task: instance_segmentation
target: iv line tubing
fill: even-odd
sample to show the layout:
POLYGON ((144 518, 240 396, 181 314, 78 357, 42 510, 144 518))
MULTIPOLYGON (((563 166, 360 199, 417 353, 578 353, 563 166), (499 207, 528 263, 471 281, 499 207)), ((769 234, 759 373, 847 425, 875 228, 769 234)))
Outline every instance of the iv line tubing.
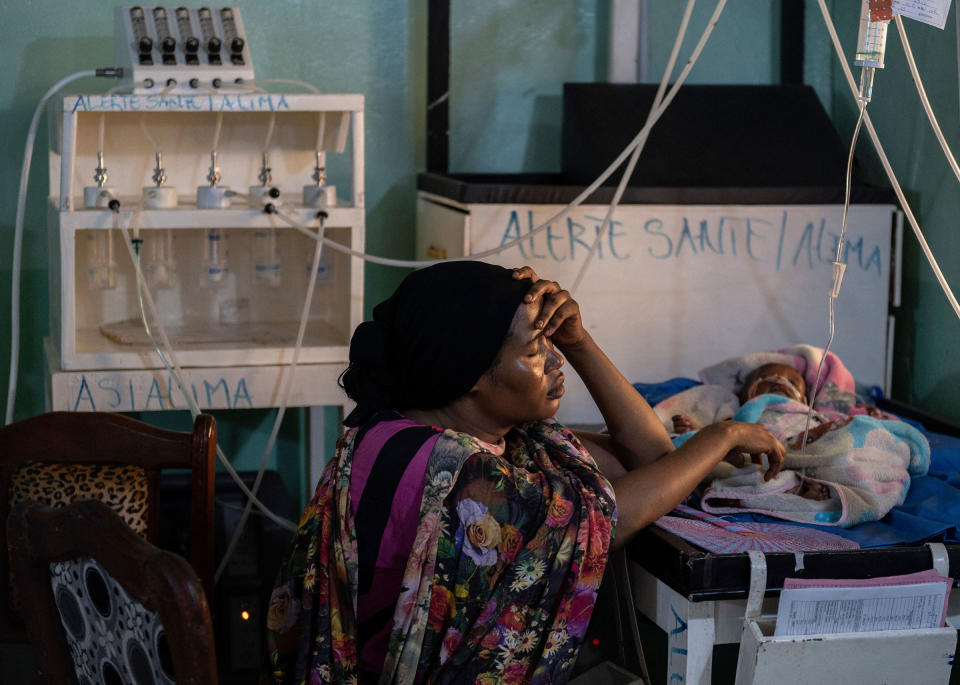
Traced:
MULTIPOLYGON (((805 427, 800 449, 801 453, 805 453, 811 418, 814 410, 813 405, 813 399, 819 391, 819 384, 825 359, 831 348, 835 335, 835 301, 834 292, 837 285, 833 285, 828 296, 829 326, 829 337, 818 365, 805 423, 805 427)), ((841 225, 841 232, 834 261, 840 263, 846 228, 852 181, 852 165, 854 153, 859 134, 866 110, 866 101, 861 98, 858 118, 852 138, 847 163, 845 181, 845 195, 841 225)), ((802 469, 802 475, 805 475, 805 469, 802 469)))
MULTIPOLYGON (((253 498, 257 494, 277 437, 281 423, 287 407, 300 352, 302 347, 316 283, 323 245, 322 240, 316 240, 311 273, 308 284, 292 359, 284 375, 280 404, 271 433, 268 439, 257 475, 251 489, 251 498, 246 502, 240 519, 215 573, 215 583, 220 579, 239 541, 253 505, 253 498)), ((318 234, 322 235, 324 231, 324 221, 319 219, 318 234)), ((275 228, 272 215, 268 215, 271 225, 275 228)))
MULTIPOLYGON (((867 129, 882 165, 892 185, 902 209, 936 278, 948 300, 955 314, 960 318, 960 307, 931 250, 904 195, 901 187, 894 173, 868 113, 864 113, 864 119, 867 129)), ((859 98, 859 92, 848 64, 844 56, 842 47, 824 0, 817 0, 826 26, 850 89, 855 99, 859 98)))
MULTIPOLYGON (((134 266, 143 323, 156 353, 176 383, 178 388, 185 399, 194 418, 201 413, 193 399, 187 391, 182 380, 183 373, 164 329, 138 260, 126 227, 121 226, 120 230, 123 236, 125 246, 134 266), (165 348, 169 354, 169 360, 161 351, 150 329, 143 304, 144 300, 158 326, 158 333, 165 348)), ((264 515, 281 527, 293 531, 297 529, 296 525, 276 515, 252 494, 218 445, 216 451, 219 460, 244 495, 254 502, 264 515)), ((139 220, 139 210, 135 215, 137 223, 139 220)))
POLYGON ((40 116, 50 98, 70 82, 83 78, 96 76, 96 70, 84 70, 65 77, 54 84, 43 96, 38 104, 30 123, 26 140, 17 203, 12 261, 11 304, 11 342, 10 365, 5 423, 10 424, 13 420, 19 361, 20 303, 20 287, 22 252, 23 230, 28 181, 34 145, 40 116))
POLYGON ((268 128, 267 132, 263 146, 263 152, 268 152, 274 131, 275 125, 275 118, 276 116, 274 112, 271 112, 269 117, 268 124, 268 128))
MULTIPOLYGON (((100 113, 98 121, 98 151, 104 151, 105 135, 105 119, 106 109, 100 113)), ((119 84, 105 91, 107 95, 111 95, 128 88, 131 88, 131 84, 119 84)), ((135 86, 144 83, 142 82, 138 82, 135 86)))
POLYGON ((211 149, 215 152, 217 151, 222 127, 223 119, 223 111, 217 113, 216 122, 213 136, 211 149))
POLYGON ((928 99, 902 22, 901 16, 897 13, 895 20, 912 78, 915 84, 925 112, 946 159, 958 181, 960 181, 960 168, 946 140, 928 99))
MULTIPOLYGON (((149 132, 146 123, 146 115, 144 112, 139 118, 139 126, 143 134, 147 139, 155 152, 162 152, 161 148, 149 132)), ((171 85, 167 85, 160 93, 159 96, 162 97, 168 94, 175 86, 171 85)), ((105 115, 101 114, 101 124, 105 115)))
MULTIPOLYGON (((648 136, 644 136, 634 150, 610 204, 592 245, 570 289, 571 294, 576 293, 608 229, 614 212, 620 201, 646 143, 648 136)), ((648 124, 653 113, 661 103, 674 67, 684 37, 686 32, 695 2, 695 0, 688 0, 675 41, 647 119, 648 124)), ((708 36, 719 17, 720 11, 725 0, 720 1, 704 35, 708 36)), ((696 62, 696 56, 692 56, 690 62, 696 62)))

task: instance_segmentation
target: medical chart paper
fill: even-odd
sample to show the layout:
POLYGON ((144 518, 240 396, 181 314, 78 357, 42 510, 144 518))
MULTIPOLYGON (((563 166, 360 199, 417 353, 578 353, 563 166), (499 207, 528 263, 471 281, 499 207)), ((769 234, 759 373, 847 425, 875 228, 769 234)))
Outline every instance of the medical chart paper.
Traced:
POLYGON ((946 593, 944 583, 935 582, 896 586, 784 589, 781 593, 774 636, 785 636, 931 628, 941 627, 946 593))
POLYGON ((892 5, 893 13, 934 26, 942 30, 945 25, 951 0, 893 0, 892 5))

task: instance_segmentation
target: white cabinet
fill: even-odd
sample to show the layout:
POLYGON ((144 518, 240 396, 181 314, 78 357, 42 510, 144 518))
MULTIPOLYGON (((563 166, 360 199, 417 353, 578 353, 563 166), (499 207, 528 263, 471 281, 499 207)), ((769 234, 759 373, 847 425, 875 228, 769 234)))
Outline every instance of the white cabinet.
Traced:
MULTIPOLYGON (((51 300, 50 340, 46 344, 50 375, 49 403, 53 409, 131 411, 186 407, 146 334, 141 318, 134 264, 123 242, 123 227, 141 239, 140 262, 163 327, 200 408, 240 408, 277 406, 284 367, 291 362, 317 241, 290 225, 291 221, 316 231, 318 207, 303 205, 303 188, 312 184, 319 150, 327 171, 327 184, 336 186, 337 198, 325 207, 324 236, 358 253, 364 249, 363 95, 199 93, 195 94, 67 96, 51 111, 50 194, 49 204, 51 300), (197 188, 210 186, 211 149, 216 138, 220 185, 233 191, 227 208, 207 209, 197 207, 197 188), (106 185, 120 204, 118 210, 85 207, 84 187, 94 186, 102 131, 106 185), (157 150, 161 152, 166 187, 176 187, 176 206, 160 209, 140 206, 152 187, 157 150), (248 203, 249 188, 259 185, 265 143, 272 185, 281 192, 274 202, 283 216, 264 213, 261 202, 248 203)), ((363 315, 363 259, 324 246, 291 396, 291 405, 345 404, 335 379, 347 364, 349 337, 363 315)))

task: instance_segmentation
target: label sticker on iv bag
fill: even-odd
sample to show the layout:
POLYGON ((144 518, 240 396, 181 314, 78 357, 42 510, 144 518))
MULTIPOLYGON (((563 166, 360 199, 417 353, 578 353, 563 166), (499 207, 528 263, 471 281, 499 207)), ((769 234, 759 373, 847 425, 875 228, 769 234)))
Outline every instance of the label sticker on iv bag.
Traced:
POLYGON ((940 29, 944 29, 950 5, 950 0, 892 0, 892 7, 893 13, 934 26, 940 29))

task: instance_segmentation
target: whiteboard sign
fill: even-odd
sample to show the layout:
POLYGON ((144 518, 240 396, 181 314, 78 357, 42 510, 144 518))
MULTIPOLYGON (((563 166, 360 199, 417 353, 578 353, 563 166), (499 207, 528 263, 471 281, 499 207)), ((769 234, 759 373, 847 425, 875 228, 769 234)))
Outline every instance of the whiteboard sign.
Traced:
MULTIPOLYGON (((658 382, 677 376, 696 377, 700 368, 733 356, 803 343, 824 347, 828 337, 828 300, 833 262, 839 240, 842 207, 834 205, 742 206, 720 205, 626 205, 618 208, 578 293, 584 324, 630 382, 658 382)), ((837 330, 833 348, 861 384, 885 385, 893 207, 888 205, 859 205, 850 208, 843 260, 848 264, 836 308, 837 330)), ((467 214, 435 204, 430 210, 434 228, 423 227, 433 242, 446 241, 450 256, 497 247, 522 235, 563 209, 558 205, 507 205, 471 204, 467 214), (451 214, 447 220, 436 221, 438 211, 451 214), (436 224, 445 224, 438 235, 436 224)), ((603 222, 606 206, 583 206, 542 232, 489 260, 507 266, 531 265, 539 275, 571 287, 603 222)), ((567 393, 557 417, 569 423, 598 423, 602 420, 583 386, 568 367, 567 393)))

